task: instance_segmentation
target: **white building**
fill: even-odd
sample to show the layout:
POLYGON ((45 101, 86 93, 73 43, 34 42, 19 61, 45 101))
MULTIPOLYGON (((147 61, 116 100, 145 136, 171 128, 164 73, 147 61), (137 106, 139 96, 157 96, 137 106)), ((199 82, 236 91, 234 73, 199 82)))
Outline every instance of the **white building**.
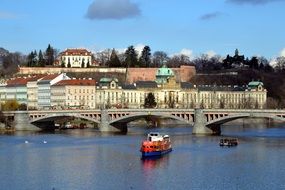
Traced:
POLYGON ((64 73, 60 74, 54 74, 48 75, 44 77, 39 81, 37 82, 38 90, 38 108, 41 109, 47 108, 48 110, 51 106, 51 86, 56 83, 62 80, 69 80, 70 78, 64 73))
POLYGON ((0 104, 5 102, 6 100, 6 88, 7 82, 5 80, 1 80, 0 83, 0 104))
POLYGON ((27 88, 26 83, 27 85, 28 78, 14 78, 9 80, 8 79, 5 91, 6 95, 6 100, 15 100, 20 104, 27 104, 27 88))
POLYGON ((96 90, 96 107, 99 108, 110 108, 116 106, 118 105, 116 104, 121 104, 123 99, 122 94, 123 93, 121 85, 118 83, 118 79, 114 78, 102 78, 97 85, 96 90))
POLYGON ((93 65, 92 58, 92 53, 89 51, 85 49, 68 49, 60 53, 60 59, 59 63, 60 65, 64 65, 64 67, 87 67, 93 65))

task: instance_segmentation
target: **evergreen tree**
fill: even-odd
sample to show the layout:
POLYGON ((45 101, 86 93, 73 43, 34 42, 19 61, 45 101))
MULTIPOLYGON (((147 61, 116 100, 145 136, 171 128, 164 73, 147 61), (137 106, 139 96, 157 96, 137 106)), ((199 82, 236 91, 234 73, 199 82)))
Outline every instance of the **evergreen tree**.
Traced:
POLYGON ((67 66, 69 69, 71 66, 71 64, 69 60, 67 66))
POLYGON ((142 51, 141 57, 139 59, 139 63, 140 67, 150 67, 151 61, 151 50, 149 46, 145 46, 142 51))
POLYGON ((28 55, 27 60, 27 66, 30 67, 35 67, 37 63, 37 57, 36 59, 37 54, 36 56, 36 51, 33 51, 28 55))
POLYGON ((147 108, 152 108, 156 107, 157 103, 156 103, 154 94, 152 93, 148 93, 147 97, 145 98, 144 107, 147 108))
POLYGON ((40 67, 44 67, 45 65, 45 61, 41 50, 40 49, 38 56, 38 66, 40 67))
POLYGON ((111 54, 110 59, 108 62, 108 66, 111 67, 121 67, 121 63, 116 53, 115 49, 113 49, 111 54))
POLYGON ((136 67, 138 65, 137 54, 133 46, 129 46, 125 53, 125 67, 136 67))
POLYGON ((34 58, 32 62, 33 67, 37 67, 38 65, 38 55, 36 50, 34 50, 34 58))
POLYGON ((84 58, 82 59, 81 68, 84 68, 85 66, 85 62, 84 58))
POLYGON ((250 69, 251 68, 256 69, 258 69, 258 61, 257 57, 254 56, 254 58, 253 56, 249 62, 250 69))
POLYGON ((89 59, 86 65, 87 68, 90 68, 90 64, 89 59))
POLYGON ((61 63, 61 67, 64 68, 65 66, 65 62, 63 60, 61 63))
POLYGON ((53 65, 55 58, 55 51, 53 47, 49 44, 47 49, 46 50, 45 55, 46 65, 53 65))

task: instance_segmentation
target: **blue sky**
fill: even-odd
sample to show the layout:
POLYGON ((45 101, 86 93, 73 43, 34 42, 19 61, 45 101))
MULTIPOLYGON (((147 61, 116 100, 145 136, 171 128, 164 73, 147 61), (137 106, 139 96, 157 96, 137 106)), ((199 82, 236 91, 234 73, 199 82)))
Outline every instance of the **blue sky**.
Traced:
POLYGON ((184 52, 192 57, 204 53, 216 53, 224 56, 234 53, 235 48, 239 49, 240 53, 250 57, 254 55, 262 55, 268 58, 273 58, 281 54, 285 56, 285 10, 285 0, 79 0, 0 0, 0 46, 5 48, 12 52, 17 51, 27 53, 33 50, 45 49, 49 43, 54 47, 60 50, 68 48, 84 47, 94 51, 98 51, 108 48, 122 49, 132 45, 136 46, 149 45, 153 52, 160 50, 172 55, 180 52, 184 52))

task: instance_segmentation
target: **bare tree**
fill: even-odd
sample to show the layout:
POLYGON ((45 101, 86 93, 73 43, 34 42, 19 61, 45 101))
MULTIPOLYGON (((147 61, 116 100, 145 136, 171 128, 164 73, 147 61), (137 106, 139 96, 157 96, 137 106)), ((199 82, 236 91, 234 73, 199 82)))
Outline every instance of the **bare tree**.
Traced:
POLYGON ((172 68, 179 67, 182 65, 188 65, 192 62, 190 62, 190 58, 187 56, 182 54, 180 55, 176 55, 169 59, 167 63, 168 68, 169 67, 174 67, 172 68))
POLYGON ((103 67, 107 67, 107 64, 110 60, 111 55, 112 51, 112 49, 105 49, 105 50, 95 53, 95 58, 99 65, 103 67))
POLYGON ((154 51, 152 62, 152 67, 161 67, 163 63, 168 61, 169 59, 168 55, 165 52, 161 51, 156 51, 155 53, 154 51))
POLYGON ((285 70, 285 57, 281 56, 283 57, 278 57, 276 60, 276 64, 275 69, 280 72, 285 70))

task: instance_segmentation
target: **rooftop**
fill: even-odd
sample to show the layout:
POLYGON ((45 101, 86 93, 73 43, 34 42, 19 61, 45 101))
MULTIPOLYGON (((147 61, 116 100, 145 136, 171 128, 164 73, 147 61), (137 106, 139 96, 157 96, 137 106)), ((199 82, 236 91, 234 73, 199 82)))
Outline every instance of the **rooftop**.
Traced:
POLYGON ((61 52, 61 55, 91 55, 91 52, 86 49, 82 48, 71 48, 69 49, 64 50, 66 51, 61 52))
POLYGON ((91 79, 73 79, 69 80, 64 80, 60 81, 57 83, 52 86, 94 86, 96 85, 96 81, 91 79))
POLYGON ((100 79, 100 83, 110 83, 112 81, 118 82, 118 79, 116 78, 107 78, 105 77, 100 79))

